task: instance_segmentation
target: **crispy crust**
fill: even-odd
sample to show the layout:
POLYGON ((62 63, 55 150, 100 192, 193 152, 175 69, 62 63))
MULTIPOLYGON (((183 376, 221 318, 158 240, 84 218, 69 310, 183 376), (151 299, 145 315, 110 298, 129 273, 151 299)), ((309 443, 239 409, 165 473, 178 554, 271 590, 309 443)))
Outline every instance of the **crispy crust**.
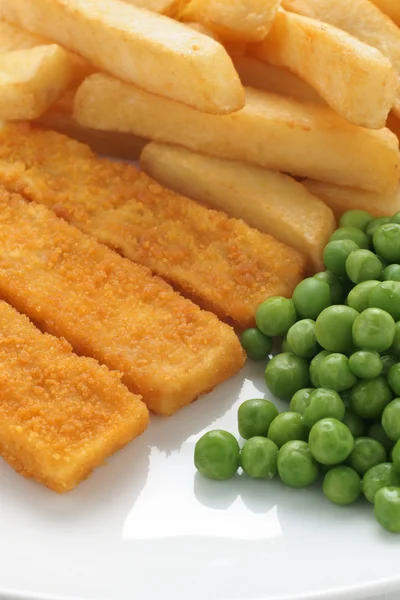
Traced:
POLYGON ((32 128, 27 125, 10 125, 0 130, 0 181, 11 191, 20 193, 27 199, 46 204, 60 216, 132 260, 146 266, 205 308, 243 328, 254 324, 254 314, 258 304, 267 298, 276 295, 290 296, 304 274, 307 259, 301 253, 248 226, 241 220, 229 218, 225 213, 212 210, 163 188, 146 175, 130 165, 99 158, 91 152, 89 148, 58 133, 32 128))
POLYGON ((142 433, 148 425, 148 410, 139 397, 131 394, 121 382, 121 374, 110 371, 93 359, 75 355, 67 342, 40 332, 29 320, 3 301, 0 301, 0 453, 11 466, 26 477, 31 477, 60 493, 70 490, 91 473, 92 469, 102 464, 106 458, 142 433))
POLYGON ((243 352, 234 331, 211 314, 201 309, 172 290, 170 286, 146 269, 122 257, 61 219, 46 207, 35 203, 28 203, 19 196, 0 189, 0 294, 20 311, 26 314, 44 330, 67 339, 78 353, 96 358, 100 362, 123 373, 123 380, 132 391, 140 394, 151 409, 162 414, 171 414, 237 372, 244 363, 243 352))

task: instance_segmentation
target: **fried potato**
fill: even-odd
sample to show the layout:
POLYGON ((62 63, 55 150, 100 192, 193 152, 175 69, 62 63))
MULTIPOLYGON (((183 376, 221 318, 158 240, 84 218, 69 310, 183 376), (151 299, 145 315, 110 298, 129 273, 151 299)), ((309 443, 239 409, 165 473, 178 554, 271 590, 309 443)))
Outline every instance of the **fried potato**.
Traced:
POLYGON ((400 3, 396 0, 371 0, 380 10, 386 14, 396 23, 400 26, 400 3))
POLYGON ((280 67, 285 67, 309 83, 336 112, 354 124, 373 129, 384 127, 387 116, 394 103, 398 87, 398 80, 390 61, 378 51, 335 27, 292 13, 280 10, 277 15, 270 33, 264 41, 252 50, 253 55, 258 59, 280 67))
POLYGON ((147 145, 142 152, 140 162, 143 170, 166 187, 244 221, 264 233, 272 235, 280 241, 299 250, 307 255, 310 269, 315 272, 323 269, 322 252, 335 228, 335 220, 331 211, 322 201, 308 193, 303 186, 290 177, 244 163, 209 157, 192 152, 182 147, 153 142, 147 145))
MULTIPOLYGON (((384 14, 368 0, 352 0, 350 3, 346 0, 306 0, 283 0, 283 6, 288 9, 299 14, 319 20, 339 28, 347 32, 362 41, 377 49, 390 60, 398 76, 400 86, 400 29, 384 14)), ((398 90, 395 105, 396 112, 400 117, 400 90, 398 90)))
POLYGON ((400 186, 394 192, 388 193, 375 193, 357 189, 342 187, 310 180, 306 180, 302 183, 311 193, 320 198, 329 206, 337 218, 339 219, 343 213, 349 210, 356 209, 365 210, 377 217, 385 216, 394 214, 400 210, 400 186))
POLYGON ((5 21, 0 21, 0 53, 3 53, 16 50, 28 49, 36 46, 48 44, 48 40, 30 33, 5 21))
POLYGON ((276 94, 302 101, 325 104, 320 95, 308 84, 286 69, 270 65, 256 59, 246 56, 233 57, 234 65, 241 79, 243 85, 258 88, 276 94))
POLYGON ((46 45, 33 48, 0 54, 0 120, 28 120, 38 118, 56 101, 67 88, 73 78, 73 67, 71 63, 69 54, 57 45, 46 45))
POLYGON ((58 43, 88 59, 98 69, 108 71, 125 81, 133 83, 146 90, 163 95, 189 105, 201 111, 224 114, 240 109, 244 103, 244 92, 237 74, 225 49, 216 41, 162 15, 139 9, 120 0, 98 0, 94 3, 83 0, 0 0, 0 13, 4 18, 35 33, 52 38, 58 43))
POLYGON ((98 154, 111 157, 134 161, 139 160, 140 153, 148 141, 135 135, 116 132, 108 132, 87 128, 82 126, 69 114, 61 111, 57 112, 55 109, 51 109, 36 121, 39 125, 66 135, 82 143, 89 145, 92 150, 98 154))
POLYGON ((281 2, 281 0, 181 0, 181 5, 175 16, 181 20, 197 21, 214 30, 222 40, 244 42, 257 42, 263 40, 269 32, 281 2))
POLYGON ((264 167, 314 179, 377 191, 391 191, 396 188, 399 178, 399 150, 397 137, 387 129, 377 131, 369 130, 352 125, 334 113, 330 108, 297 101, 251 88, 246 88, 247 102, 245 108, 231 115, 218 116, 201 113, 174 101, 149 93, 119 81, 105 74, 98 74, 90 77, 80 87, 75 98, 74 117, 84 126, 105 130, 128 132, 157 141, 178 144, 200 153, 257 164, 264 167))
POLYGON ((148 10, 169 16, 174 16, 179 5, 181 0, 123 0, 128 4, 130 4, 140 8, 148 10))
MULTIPOLYGON (((38 46, 49 45, 53 43, 42 37, 37 36, 16 26, 10 24, 5 21, 0 21, 0 53, 18 50, 30 49, 38 46)), ((97 71, 87 61, 73 53, 69 53, 70 58, 73 68, 73 77, 71 83, 72 86, 76 87, 87 77, 97 71)))

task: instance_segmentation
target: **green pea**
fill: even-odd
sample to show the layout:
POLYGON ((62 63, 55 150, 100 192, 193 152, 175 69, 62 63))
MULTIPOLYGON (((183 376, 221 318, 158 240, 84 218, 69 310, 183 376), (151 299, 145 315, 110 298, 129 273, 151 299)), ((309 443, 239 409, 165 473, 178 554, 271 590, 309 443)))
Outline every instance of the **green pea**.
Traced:
POLYGON ((265 378, 266 384, 273 395, 277 398, 283 400, 290 400, 296 391, 309 386, 310 382, 309 373, 309 365, 304 359, 290 353, 281 353, 272 358, 267 365, 265 373, 265 378))
POLYGON ((367 227, 366 232, 368 238, 369 238, 370 242, 372 242, 375 231, 384 224, 386 224, 390 222, 390 217, 381 217, 376 219, 375 218, 372 222, 371 221, 367 227))
POLYGON ((242 438, 247 439, 258 436, 267 436, 269 426, 279 413, 275 405, 270 401, 262 399, 248 399, 239 406, 238 413, 238 430, 242 438))
POLYGON ((383 279, 387 281, 400 281, 400 265, 398 264, 391 264, 385 268, 383 272, 383 279))
MULTIPOLYGON (((369 426, 367 432, 367 436, 375 439, 379 441, 384 447, 387 452, 391 450, 393 446, 393 442, 389 438, 386 433, 380 421, 376 421, 369 426)), ((361 435, 356 437, 361 437, 362 433, 361 435)))
POLYGON ((294 324, 289 330, 287 336, 287 340, 292 350, 292 352, 298 356, 305 358, 313 358, 318 352, 318 348, 315 331, 315 321, 308 319, 303 319, 294 324))
POLYGON ((344 417, 342 421, 349 429, 354 438, 362 436, 365 428, 363 420, 350 410, 346 409, 344 417))
POLYGON ((288 486, 294 488, 304 488, 312 484, 316 479, 318 475, 318 467, 310 452, 308 444, 305 441, 295 440, 288 442, 282 446, 278 453, 278 473, 282 481, 288 486))
POLYGON ((268 433, 268 438, 272 440, 280 449, 286 442, 294 440, 307 440, 308 434, 308 430, 300 414, 292 412, 285 412, 278 415, 271 424, 268 433))
POLYGON ((382 272, 381 279, 383 279, 383 271, 388 265, 388 261, 387 261, 381 256, 377 254, 378 255, 376 255, 380 262, 382 267, 382 272))
POLYGON ((320 281, 322 281, 328 284, 330 288, 331 300, 330 304, 340 304, 344 301, 345 297, 345 293, 344 288, 337 276, 329 271, 324 271, 314 275, 314 278, 320 281))
POLYGON ((354 413, 361 418, 375 420, 380 418, 386 406, 391 402, 393 395, 385 377, 380 376, 375 379, 360 381, 355 385, 351 392, 351 408, 354 413))
POLYGON ((388 372, 387 377, 388 382, 390 386, 396 395, 400 396, 400 363, 398 362, 397 362, 393 365, 392 365, 388 372))
POLYGON ((310 428, 318 421, 322 419, 331 417, 341 421, 344 417, 345 413, 345 407, 343 402, 338 393, 331 389, 327 389, 322 387, 313 391, 310 396, 310 400, 308 405, 305 409, 303 415, 303 420, 306 426, 310 428))
MULTIPOLYGON (((386 376, 392 366, 397 363, 397 361, 396 357, 390 354, 386 354, 381 356, 381 359, 383 367, 383 374, 386 376)), ((397 326, 396 329, 397 331, 397 326)), ((396 338, 396 333, 395 336, 396 338)))
POLYGON ((297 285, 294 291, 292 299, 297 313, 303 318, 316 319, 319 314, 327 307, 331 305, 331 292, 328 283, 312 277, 304 280, 297 285))
POLYGON ((354 227, 340 227, 333 233, 329 241, 346 240, 351 240, 355 242, 360 248, 367 249, 369 248, 369 241, 366 233, 359 229, 354 227))
POLYGON ((273 337, 286 335, 291 326, 296 322, 296 312, 292 300, 278 296, 269 299, 260 304, 256 310, 255 317, 257 328, 265 335, 273 337))
POLYGON ((305 389, 298 390, 293 396, 290 402, 290 411, 295 412, 299 414, 303 414, 305 409, 308 405, 310 401, 310 396, 312 392, 313 392, 315 388, 303 388, 305 389))
POLYGON ((319 421, 313 425, 309 435, 309 445, 311 454, 319 463, 327 465, 334 465, 342 462, 347 459, 354 447, 354 439, 348 427, 338 420, 331 418, 327 418, 319 421))
POLYGON ((383 364, 380 355, 376 352, 361 350, 352 354, 349 359, 349 367, 354 375, 362 379, 373 379, 379 376, 383 370, 383 364))
POLYGON ((240 449, 237 441, 233 435, 226 431, 220 430, 213 430, 203 435, 197 442, 195 446, 194 457, 194 462, 195 466, 202 475, 210 479, 223 480, 228 479, 234 476, 238 470, 239 464, 240 449))
POLYGON ((376 280, 372 280, 368 281, 365 281, 356 285, 349 293, 347 298, 348 306, 354 309, 358 312, 361 313, 369 307, 369 297, 371 292, 376 286, 380 284, 380 281, 376 280))
POLYGON ((391 346, 388 350, 387 354, 390 354, 396 357, 400 358, 400 321, 398 321, 395 325, 395 332, 393 342, 391 346))
POLYGON ((365 498, 370 502, 374 504, 375 496, 379 489, 384 487, 399 486, 400 484, 400 474, 396 472, 394 465, 388 462, 384 462, 376 465, 367 471, 363 477, 362 488, 365 498))
POLYGON ((349 255, 353 252, 359 249, 359 246, 352 240, 347 239, 345 240, 330 241, 325 247, 323 254, 323 258, 326 268, 338 277, 342 277, 346 276, 346 262, 349 255))
POLYGON ((371 280, 378 279, 382 276, 382 264, 377 256, 372 251, 361 249, 353 252, 349 255, 346 261, 346 272, 349 278, 352 282, 357 284, 363 282, 371 280))
POLYGON ((243 470, 248 476, 253 478, 272 479, 276 473, 277 469, 277 464, 278 448, 274 442, 264 437, 253 437, 245 442, 240 455, 240 462, 243 470))
POLYGON ((400 441, 397 441, 392 450, 392 459, 393 465, 397 473, 400 475, 400 441))
POLYGON ((384 487, 378 490, 375 495, 374 511, 376 519, 381 526, 388 531, 394 533, 400 533, 400 487, 394 487, 384 487))
POLYGON ((251 359, 257 361, 266 359, 272 350, 272 339, 269 337, 264 335, 261 331, 256 328, 249 328, 242 333, 241 338, 241 344, 247 355, 251 359))
POLYGON ((376 252, 383 257, 383 258, 391 263, 400 263, 400 225, 396 223, 388 223, 382 225, 373 233, 373 242, 376 252))
POLYGON ((369 298, 370 307, 374 307, 379 308, 389 313, 393 318, 396 321, 400 320, 400 282, 392 281, 384 281, 372 289, 369 298))
POLYGON ((312 360, 310 364, 309 371, 311 381, 312 385, 316 388, 321 387, 319 379, 319 368, 321 363, 324 358, 330 355, 330 352, 326 351, 322 351, 316 355, 312 360))
POLYGON ((323 485, 323 493, 333 503, 343 506, 352 504, 357 500, 361 493, 361 478, 355 470, 347 466, 342 465, 334 467, 327 472, 324 478, 323 485))
POLYGON ((386 406, 383 412, 382 417, 382 425, 388 437, 396 443, 400 438, 400 398, 396 398, 386 406))
POLYGON ((395 223, 396 223, 400 224, 400 212, 396 212, 390 219, 390 222, 395 223))
POLYGON ((348 464, 362 476, 371 468, 387 460, 387 454, 383 445, 376 439, 365 437, 360 437, 356 439, 355 438, 354 447, 348 458, 348 464))
POLYGON ((368 226, 374 219, 372 215, 366 211, 360 210, 350 210, 343 214, 339 222, 339 227, 355 227, 365 232, 368 226))
POLYGON ((349 307, 341 305, 337 305, 329 307, 322 312, 317 319, 316 324, 316 337, 319 344, 326 350, 331 352, 348 353, 353 347, 353 338, 352 329, 355 322, 359 315, 355 310, 349 307))
POLYGON ((351 370, 349 364, 349 359, 343 354, 337 353, 333 353, 326 357, 322 360, 319 366, 319 381, 321 386, 324 387, 331 388, 339 392, 344 391, 354 386, 357 382, 357 378, 351 370))
MULTIPOLYGON (((393 343, 395 332, 395 322, 390 314, 378 308, 368 308, 355 319, 352 330, 354 343, 361 348, 378 352, 382 352, 388 349, 393 343)), ((317 340, 318 338, 318 321, 317 323, 317 340)))

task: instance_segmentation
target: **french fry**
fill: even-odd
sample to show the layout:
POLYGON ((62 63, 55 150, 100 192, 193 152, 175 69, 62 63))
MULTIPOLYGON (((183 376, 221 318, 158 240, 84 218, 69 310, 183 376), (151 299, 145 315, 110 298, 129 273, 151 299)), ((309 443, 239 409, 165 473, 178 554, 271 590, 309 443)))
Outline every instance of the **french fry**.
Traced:
POLYGON ((225 114, 240 109, 244 103, 244 92, 231 60, 223 47, 214 40, 170 19, 152 12, 140 9, 119 0, 98 0, 91 2, 84 0, 0 0, 0 13, 3 18, 37 34, 52 38, 58 43, 86 58, 98 69, 108 71, 125 81, 133 83, 144 89, 176 100, 202 111, 225 114))
MULTIPOLYGON (((10 24, 5 21, 0 21, 0 53, 5 53, 11 51, 29 49, 39 46, 48 45, 53 43, 46 39, 30 33, 16 26, 10 24)), ((76 88, 87 77, 96 71, 88 62, 75 54, 69 53, 73 68, 73 77, 70 85, 76 88)))
POLYGON ((241 56, 237 57, 233 57, 233 61, 243 85, 258 88, 276 94, 302 101, 325 104, 320 95, 308 84, 286 69, 270 65, 256 59, 246 56, 241 56))
MULTIPOLYGON (((349 4, 348 0, 290 0, 283 0, 283 6, 289 10, 304 16, 313 18, 339 28, 347 32, 362 41, 377 49, 390 60, 398 76, 400 85, 400 29, 369 0, 352 0, 349 4)), ((400 117, 400 90, 398 90, 395 105, 395 111, 400 117)), ((399 22, 400 24, 400 3, 396 2, 398 8, 399 22)))
POLYGON ((176 12, 181 0, 123 0, 128 4, 130 4, 140 8, 152 11, 161 14, 173 17, 176 12))
POLYGON ((394 214, 400 210, 400 186, 393 192, 384 194, 365 191, 364 190, 342 187, 310 180, 305 180, 301 183, 308 189, 310 193, 322 199, 331 209, 338 220, 343 213, 351 209, 356 209, 368 211, 376 217, 386 216, 394 214))
POLYGON ((269 32, 281 2, 280 0, 183 0, 175 16, 184 21, 198 21, 213 30, 223 40, 238 42, 258 42, 265 38, 269 32))
POLYGON ((57 105, 37 120, 38 124, 48 129, 54 130, 66 135, 82 143, 89 145, 92 150, 98 154, 132 161, 139 161, 140 153, 148 141, 131 134, 112 132, 107 132, 83 127, 73 119, 72 115, 62 111, 63 107, 61 103, 57 103, 57 105), (60 110, 56 111, 56 106, 60 106, 60 110))
POLYGON ((57 45, 46 45, 17 51, 0 54, 0 120, 27 120, 37 118, 46 112, 49 108, 62 94, 70 84, 73 76, 73 66, 68 53, 57 45))
POLYGON ((354 124, 373 129, 384 127, 387 116, 394 103, 398 87, 398 79, 390 61, 377 50, 336 28, 313 19, 285 11, 281 9, 277 15, 270 33, 262 43, 255 46, 252 52, 254 57, 279 67, 285 67, 309 83, 336 112, 354 124))
POLYGON ((177 192, 222 211, 233 217, 242 219, 247 223, 265 233, 272 235, 282 242, 299 250, 307 255, 311 272, 316 272, 323 269, 322 252, 335 228, 335 220, 331 210, 320 200, 307 192, 303 186, 288 176, 243 163, 210 157, 191 152, 182 147, 153 142, 147 145, 142 152, 140 161, 142 169, 163 185, 177 192))
POLYGON ((85 80, 76 94, 74 112, 76 120, 85 126, 99 129, 132 133, 152 140, 181 145, 189 149, 205 154, 252 163, 264 167, 314 179, 377 191, 394 191, 399 181, 399 150, 397 137, 387 129, 376 131, 364 129, 348 123, 327 107, 303 103, 252 88, 246 88, 247 102, 243 109, 231 115, 218 116, 201 113, 181 104, 144 91, 119 81, 105 74, 96 74, 85 80))
POLYGON ((398 25, 400 25, 400 5, 398 0, 371 0, 380 10, 386 14, 398 25))

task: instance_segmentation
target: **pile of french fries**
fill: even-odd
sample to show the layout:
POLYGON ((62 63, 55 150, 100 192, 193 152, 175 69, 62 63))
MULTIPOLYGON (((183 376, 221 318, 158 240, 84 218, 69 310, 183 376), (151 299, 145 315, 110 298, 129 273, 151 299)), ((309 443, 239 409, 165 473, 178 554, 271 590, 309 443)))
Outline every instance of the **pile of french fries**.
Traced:
POLYGON ((0 120, 34 120, 87 142, 98 151, 134 160, 140 156, 142 169, 168 187, 236 217, 308 254, 311 269, 321 268, 322 249, 332 233, 336 218, 349 209, 365 209, 377 216, 400 211, 399 179, 400 175, 400 0, 0 0, 0 120))

